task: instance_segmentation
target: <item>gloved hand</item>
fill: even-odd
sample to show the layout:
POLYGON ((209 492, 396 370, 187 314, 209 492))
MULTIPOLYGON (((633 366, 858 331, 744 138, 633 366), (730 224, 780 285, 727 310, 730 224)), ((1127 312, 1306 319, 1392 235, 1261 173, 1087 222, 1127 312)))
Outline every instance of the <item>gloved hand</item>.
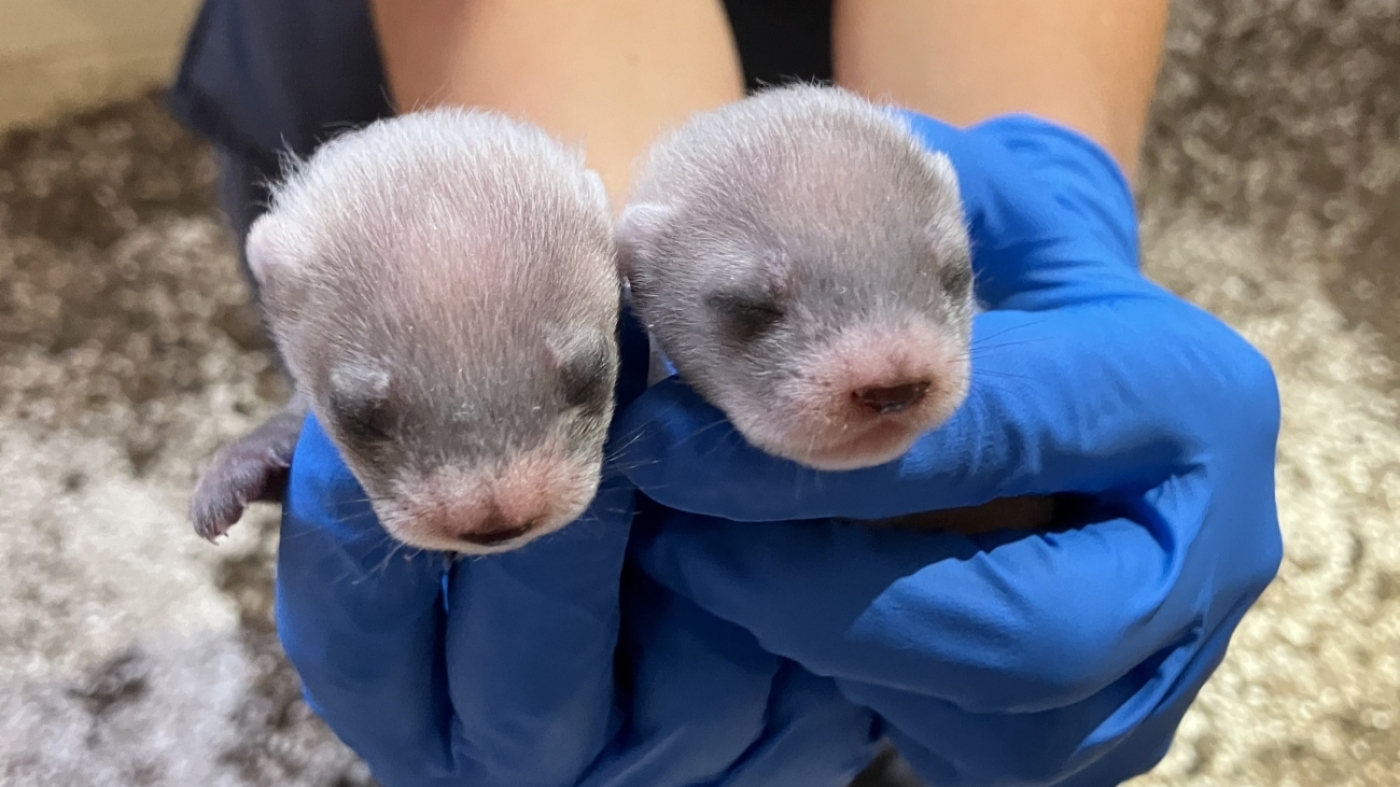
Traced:
POLYGON ((969 214, 979 295, 991 309, 975 320, 970 398, 949 423, 925 437, 900 461, 861 471, 819 474, 750 449, 714 409, 674 378, 652 387, 621 415, 628 476, 645 495, 678 512, 634 533, 634 556, 650 579, 708 613, 750 632, 762 648, 834 681, 845 698, 882 716, 892 739, 931 785, 1047 785, 1107 787, 1148 770, 1164 755, 1183 712, 1223 657, 1231 632, 1277 571, 1282 551, 1274 499, 1274 460, 1280 405, 1270 364, 1219 320, 1150 283, 1139 271, 1136 222, 1130 190, 1105 152, 1074 133, 1029 117, 1003 117, 964 131, 911 115, 926 144, 951 155, 969 214), (1079 492, 1091 501, 1074 528, 1053 534, 999 533, 981 537, 870 531, 831 518, 877 518, 981 503, 999 496, 1079 492))
MULTIPOLYGON (((634 491, 615 469, 608 470, 596 501, 578 523, 516 551, 452 564, 440 555, 396 548, 378 523, 360 487, 313 416, 307 419, 292 462, 284 506, 277 575, 277 626, 286 654, 301 677, 308 704, 368 765, 384 787, 772 787, 775 773, 795 784, 840 786, 874 756, 879 722, 843 699, 834 684, 762 650, 750 634, 709 614, 640 576, 628 576, 620 599, 634 491)), ((645 383, 646 345, 634 321, 623 325, 623 373, 618 386, 619 402, 629 402, 645 383)))
MULTIPOLYGON (((618 592, 633 506, 633 489, 617 472, 607 472, 594 503, 577 523, 513 552, 452 562, 441 553, 408 550, 390 540, 378 522, 363 491, 312 414, 307 419, 291 465, 278 555, 276 617, 283 649, 301 677, 305 699, 341 739, 361 756, 384 787, 473 786, 563 787, 574 784, 618 734, 623 720, 614 685, 614 658, 620 619, 618 592)), ((645 384, 646 345, 639 328, 629 322, 623 338, 619 402, 629 402, 645 384)))
POLYGON ((440 553, 407 550, 390 541, 367 503, 364 494, 313 415, 308 417, 292 463, 284 508, 277 568, 276 624, 285 652, 301 678, 307 703, 368 765, 383 787, 506 785, 570 786, 614 736, 620 720, 614 706, 613 655, 619 623, 618 582, 627 541, 632 492, 625 479, 607 478, 593 506, 577 524, 511 553, 451 563, 440 553))

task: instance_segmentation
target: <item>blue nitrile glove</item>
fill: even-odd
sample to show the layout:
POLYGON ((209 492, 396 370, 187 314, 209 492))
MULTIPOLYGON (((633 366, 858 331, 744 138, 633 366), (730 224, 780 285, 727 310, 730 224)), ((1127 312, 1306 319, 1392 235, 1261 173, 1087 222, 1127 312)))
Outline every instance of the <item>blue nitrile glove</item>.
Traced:
POLYGON ((1282 556, 1273 489, 1280 404, 1270 364, 1222 322, 1146 280, 1139 271, 1136 220, 1130 190, 1105 152, 1077 134, 1025 116, 1002 117, 963 131, 915 115, 916 128, 931 148, 948 152, 959 175, 971 226, 979 294, 992 310, 975 319, 971 396, 948 424, 928 435, 901 461, 862 471, 818 474, 753 450, 699 397, 673 378, 646 391, 619 419, 631 453, 627 474, 645 495, 678 511, 656 527, 634 530, 633 554, 652 579, 708 612, 751 632, 762 648, 836 681, 844 697, 881 715, 892 739, 931 785, 1045 785, 1108 787, 1151 768, 1163 755, 1186 708, 1222 658, 1237 623, 1274 576, 1282 556), (998 533, 984 537, 869 531, 830 518, 873 518, 982 503, 995 497, 1054 492, 1085 493, 1090 501, 1079 528, 1053 534, 998 533))
MULTIPOLYGON (((835 683, 763 651, 751 635, 638 576, 629 578, 625 599, 618 599, 633 504, 631 486, 610 470, 597 499, 580 522, 517 551, 450 564, 440 555, 402 549, 387 539, 358 484, 313 416, 308 418, 293 460, 284 508, 277 576, 277 626, 285 651, 302 679, 306 701, 367 764, 384 787, 774 787, 774 772, 807 787, 840 787, 872 757, 880 726, 870 713, 842 699, 835 683)), ((625 320, 620 402, 631 401, 644 383, 646 346, 633 320, 625 320)))

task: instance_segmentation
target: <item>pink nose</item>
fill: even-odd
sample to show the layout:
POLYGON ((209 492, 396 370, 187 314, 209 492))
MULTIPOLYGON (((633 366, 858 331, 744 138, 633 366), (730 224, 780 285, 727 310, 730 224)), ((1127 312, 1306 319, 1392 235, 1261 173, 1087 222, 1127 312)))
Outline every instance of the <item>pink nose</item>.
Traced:
POLYGON ((873 387, 855 391, 853 395, 856 402, 865 409, 879 415, 888 415, 900 413, 917 404, 925 398, 931 386, 931 382, 927 380, 918 380, 910 383, 887 387, 873 387))
POLYGON ((540 520, 534 519, 523 522, 516 521, 506 517, 497 511, 493 511, 488 517, 467 531, 457 534, 458 539, 466 543, 487 547, 500 545, 524 535, 538 527, 540 520))

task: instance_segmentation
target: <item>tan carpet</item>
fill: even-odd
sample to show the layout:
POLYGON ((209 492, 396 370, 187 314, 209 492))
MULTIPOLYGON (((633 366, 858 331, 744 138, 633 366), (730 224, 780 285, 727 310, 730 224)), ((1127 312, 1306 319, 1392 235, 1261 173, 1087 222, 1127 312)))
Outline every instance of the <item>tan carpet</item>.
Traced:
MULTIPOLYGON (((0 784, 51 786, 349 787, 368 783, 363 771, 303 708, 269 625, 273 513, 263 510, 217 550, 195 539, 183 517, 195 467, 220 443, 269 414, 282 389, 260 344, 213 201, 213 169, 204 149, 167 120, 154 97, 0 139, 0 482, 7 504, 0 512, 0 784)), ((1280 373, 1285 421, 1277 476, 1288 555, 1280 578, 1242 627, 1231 655, 1188 718, 1171 756, 1135 787, 1395 787, 1400 778, 1400 374, 1400 0, 1183 0, 1178 3, 1147 158, 1142 198, 1146 263, 1151 275, 1230 321, 1268 354, 1280 373)))

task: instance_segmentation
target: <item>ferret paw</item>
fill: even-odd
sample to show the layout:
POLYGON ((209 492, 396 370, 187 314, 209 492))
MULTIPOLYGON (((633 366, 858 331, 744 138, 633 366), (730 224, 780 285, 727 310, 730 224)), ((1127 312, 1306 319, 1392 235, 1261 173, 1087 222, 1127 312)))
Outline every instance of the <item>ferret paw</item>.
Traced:
POLYGON ((246 436, 221 448, 200 477, 190 504, 190 513, 196 534, 212 543, 224 535, 240 520, 248 505, 253 502, 281 503, 284 499, 291 460, 299 437, 301 424, 299 420, 279 414, 246 436))

